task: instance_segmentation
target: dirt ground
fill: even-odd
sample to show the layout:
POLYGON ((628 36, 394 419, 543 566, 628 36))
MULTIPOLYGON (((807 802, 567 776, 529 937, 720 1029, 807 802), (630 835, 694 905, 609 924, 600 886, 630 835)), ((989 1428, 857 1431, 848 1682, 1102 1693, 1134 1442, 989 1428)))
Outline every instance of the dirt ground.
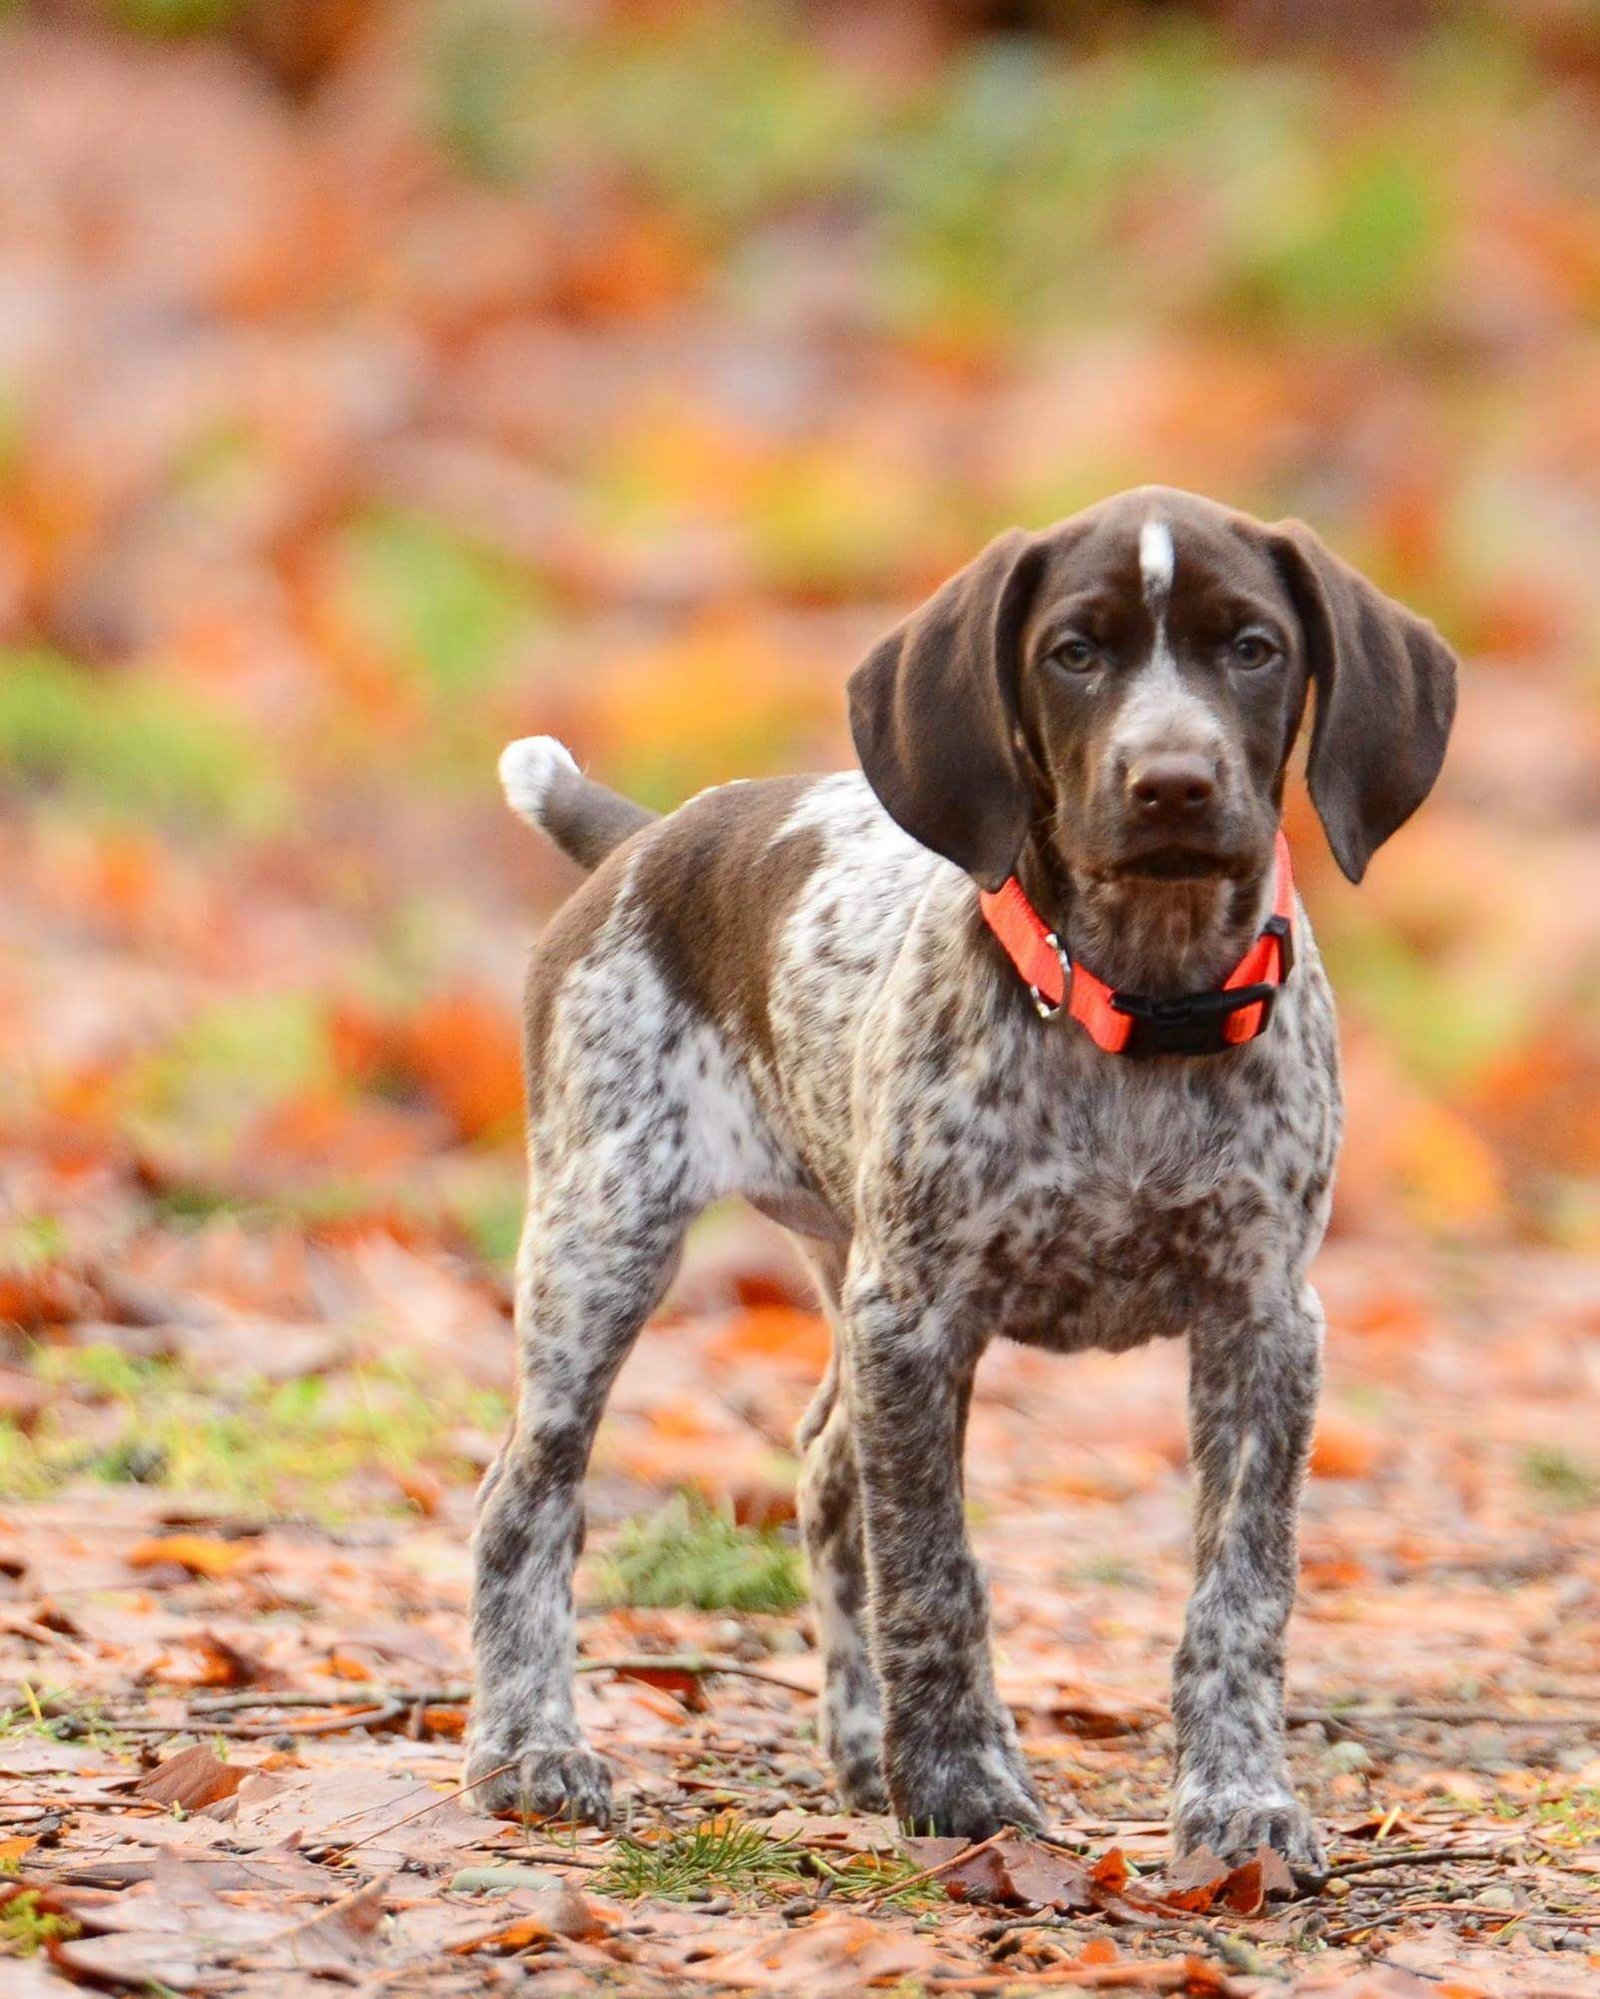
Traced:
MULTIPOLYGON (((782 1444, 815 1378, 823 1339, 766 1232, 731 1217, 712 1233, 626 1371, 597 1451, 580 1631, 583 1722, 614 1762, 623 1809, 609 1836, 485 1820, 454 1787, 465 1700, 468 1482, 400 1471, 414 1514, 370 1509, 371 1467, 322 1500, 324 1521, 150 1489, 72 1484, 0 1515, 0 1664, 9 1710, 0 1756, 11 1934, 27 1919, 46 1949, 7 1968, 7 1993, 53 1990, 63 1976, 102 1986, 275 1994, 333 1978, 368 1991, 795 1989, 997 1990, 1046 1984, 1133 1991, 1574 1994, 1600 1989, 1600 1579, 1591 1495, 1564 1490, 1557 1447, 1591 1434, 1600 1271, 1557 1255, 1433 1258, 1332 1247, 1321 1264, 1331 1321, 1328 1393, 1305 1510, 1303 1584, 1290 1653, 1293 1770, 1329 1833, 1332 1879, 1280 1901, 1249 1879, 1175 1889, 1165 1869, 1169 1667, 1188 1574, 1180 1353, 1059 1362, 1009 1349, 986 1360, 974 1413, 970 1493, 975 1536, 993 1578, 1000 1679, 1052 1812, 1051 1842, 992 1877, 981 1856, 896 1892, 960 1848, 838 1814, 813 1733, 817 1672, 809 1614, 607 1607, 591 1584, 618 1521, 650 1505, 665 1467, 722 1495, 747 1523, 787 1512, 782 1444)), ((306 1363, 360 1370, 365 1300, 419 1299, 490 1377, 506 1363, 505 1301, 481 1281, 388 1243, 275 1249, 243 1283, 237 1241, 208 1245, 230 1285, 214 1291, 191 1269, 182 1344, 193 1379, 226 1403, 243 1361, 287 1388, 306 1363)), ((492 1446, 468 1421, 452 1443, 462 1466, 492 1446)))

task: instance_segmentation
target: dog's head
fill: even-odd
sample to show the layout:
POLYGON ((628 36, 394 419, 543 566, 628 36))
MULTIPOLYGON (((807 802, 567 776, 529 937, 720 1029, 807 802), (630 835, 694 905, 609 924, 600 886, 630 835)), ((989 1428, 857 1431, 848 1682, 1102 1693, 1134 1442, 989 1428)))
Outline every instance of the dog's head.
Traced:
POLYGON ((1186 493, 1150 487, 1116 497, 1041 534, 1005 533, 874 649, 849 682, 851 728, 865 774, 891 815, 913 836, 993 889, 1014 871, 1029 841, 1076 885, 1257 879, 1270 862, 1287 759, 1312 689, 1316 705, 1307 772, 1311 794, 1339 865, 1352 881, 1430 792, 1441 766, 1455 705, 1455 658, 1432 627, 1380 593, 1296 521, 1269 526, 1186 493))

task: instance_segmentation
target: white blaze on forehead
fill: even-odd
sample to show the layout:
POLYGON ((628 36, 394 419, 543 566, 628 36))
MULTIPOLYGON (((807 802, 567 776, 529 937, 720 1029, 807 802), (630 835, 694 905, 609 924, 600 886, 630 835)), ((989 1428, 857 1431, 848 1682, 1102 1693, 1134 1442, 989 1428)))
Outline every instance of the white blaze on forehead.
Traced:
POLYGON ((1153 612, 1163 607, 1170 591, 1175 567, 1175 549, 1171 529, 1165 521, 1153 518, 1141 527, 1139 539, 1139 556, 1141 576, 1145 598, 1153 612))

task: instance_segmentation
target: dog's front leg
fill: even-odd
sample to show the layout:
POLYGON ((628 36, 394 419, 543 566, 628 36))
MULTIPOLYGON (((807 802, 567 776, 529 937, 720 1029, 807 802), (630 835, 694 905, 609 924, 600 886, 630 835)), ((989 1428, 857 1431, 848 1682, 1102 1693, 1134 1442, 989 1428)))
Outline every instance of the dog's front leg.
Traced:
POLYGON ((1285 1631, 1297 1583, 1297 1512, 1320 1380, 1322 1317, 1315 1295, 1307 1287, 1301 1299, 1254 1313, 1242 1324, 1208 1326, 1191 1339, 1191 1455, 1195 1479, 1195 1585, 1175 1666, 1173 1707, 1178 1742, 1173 1844, 1180 1853, 1206 1844, 1225 1859, 1239 1859, 1265 1843, 1300 1868, 1319 1871, 1324 1862, 1313 1820, 1295 1799, 1286 1766, 1282 1697, 1285 1631))
POLYGON ((963 1514, 962 1449, 978 1346, 954 1337, 943 1315, 906 1304, 871 1277, 856 1277, 847 1289, 845 1309, 867 1555, 871 1646, 884 1701, 886 1775, 893 1809, 917 1830, 982 1839, 1009 1822, 1038 1830, 1044 1821, 1008 1715, 994 1688, 986 1588, 968 1545, 963 1514))

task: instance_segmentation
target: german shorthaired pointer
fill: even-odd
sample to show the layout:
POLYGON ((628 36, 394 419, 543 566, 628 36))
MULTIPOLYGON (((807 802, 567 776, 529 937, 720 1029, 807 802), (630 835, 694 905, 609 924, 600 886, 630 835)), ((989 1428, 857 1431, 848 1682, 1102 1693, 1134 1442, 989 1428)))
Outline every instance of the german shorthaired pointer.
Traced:
POLYGON ((543 934, 526 993, 530 1190, 516 1285, 522 1376, 517 1422, 480 1498, 473 1618, 478 1692, 466 1772, 493 1806, 607 1821, 610 1779, 574 1723, 571 1573, 582 1537, 581 1480, 606 1395, 706 1204, 739 1193, 801 1237, 834 1324, 834 1360, 803 1427, 801 1514, 826 1670, 820 1733, 846 1803, 972 1838, 1044 1815, 992 1672, 985 1587, 964 1530, 962 1452, 975 1364, 996 1335, 1063 1352, 1183 1336, 1190 1344, 1196 1583, 1175 1668, 1175 1845, 1239 1856, 1265 1841, 1303 1869, 1320 1866, 1318 1836, 1286 1776, 1282 1703, 1285 1627, 1296 1585, 1296 1511, 1319 1382, 1322 1315, 1306 1273, 1325 1226, 1342 1115, 1333 1005, 1277 829, 1287 759, 1314 689, 1308 786, 1336 858, 1352 881, 1433 787, 1454 713, 1455 660, 1432 629, 1375 590, 1297 522, 1270 527, 1190 495, 1154 487, 1125 494, 1042 533, 1007 532, 874 649, 849 683, 851 724, 863 772, 723 785, 661 820, 587 780, 552 739, 513 743, 501 764, 510 804, 594 873, 543 934))

